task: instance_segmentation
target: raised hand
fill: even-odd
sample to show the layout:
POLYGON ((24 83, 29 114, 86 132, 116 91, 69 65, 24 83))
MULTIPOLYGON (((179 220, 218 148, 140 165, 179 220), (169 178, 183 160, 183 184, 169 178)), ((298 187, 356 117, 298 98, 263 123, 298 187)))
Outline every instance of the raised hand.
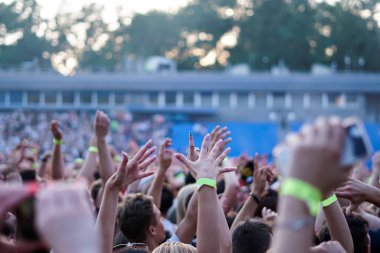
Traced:
POLYGON ((119 167, 115 173, 110 178, 107 183, 108 184, 119 189, 123 189, 135 181, 148 176, 154 174, 154 171, 150 171, 144 172, 145 169, 156 160, 156 156, 149 156, 154 153, 157 147, 149 147, 152 145, 152 141, 150 139, 136 154, 130 161, 128 155, 124 152, 122 153, 123 159, 119 167))
POLYGON ((53 120, 52 122, 51 120, 50 127, 50 131, 52 132, 54 139, 58 140, 62 140, 63 136, 62 131, 61 131, 59 122, 57 120, 53 120))
POLYGON ((251 190, 256 196, 261 197, 265 194, 269 170, 269 166, 259 167, 259 156, 257 153, 254 158, 254 170, 253 174, 254 180, 253 184, 251 186, 251 190))
POLYGON ((164 141, 160 146, 159 152, 158 156, 159 170, 161 170, 165 173, 170 166, 172 162, 173 151, 167 148, 172 145, 172 140, 169 138, 168 138, 164 140, 164 141))
POLYGON ((350 172, 348 168, 343 168, 340 164, 344 141, 345 131, 340 120, 335 118, 328 120, 324 118, 320 118, 314 126, 307 126, 303 128, 300 134, 296 135, 288 135, 287 142, 291 150, 291 154, 289 164, 289 176, 303 180, 315 186, 320 189, 322 193, 327 193, 346 180, 350 172))
POLYGON ((110 121, 108 117, 105 113, 101 111, 97 111, 95 116, 94 125, 95 133, 98 139, 104 139, 107 135, 108 134, 110 121))
POLYGON ((275 226, 277 221, 278 215, 277 213, 268 208, 264 207, 262 210, 262 216, 263 220, 269 223, 271 227, 273 227, 275 226))
POLYGON ((192 133, 190 131, 189 136, 189 146, 188 159, 193 162, 195 162, 198 158, 198 154, 195 149, 194 138, 192 133))
POLYGON ((230 151, 230 147, 224 150, 225 145, 222 140, 217 141, 213 148, 210 151, 211 143, 211 138, 208 133, 204 138, 201 149, 199 159, 194 162, 191 161, 181 154, 176 154, 177 159, 183 163, 185 167, 187 167, 190 171, 195 177, 197 179, 201 178, 205 178, 216 179, 218 174, 235 170, 236 169, 230 168, 220 168, 219 166, 224 159, 226 158, 230 151))
POLYGON ((36 201, 36 224, 39 231, 45 241, 53 248, 55 252, 100 252, 99 237, 95 228, 95 221, 92 210, 90 206, 89 195, 85 186, 80 184, 55 184, 47 187, 38 193, 36 201))
POLYGON ((352 212, 356 210, 359 205, 364 202, 367 201, 367 195, 372 187, 373 186, 371 186, 356 179, 351 178, 346 182, 345 182, 343 186, 336 189, 336 193, 337 197, 348 199, 350 201, 350 205, 346 210, 347 214, 352 212))
POLYGON ((210 150, 214 147, 219 140, 223 140, 225 143, 225 145, 232 141, 232 138, 228 138, 231 134, 227 127, 223 127, 222 129, 219 125, 215 127, 210 134, 211 135, 211 139, 210 150))

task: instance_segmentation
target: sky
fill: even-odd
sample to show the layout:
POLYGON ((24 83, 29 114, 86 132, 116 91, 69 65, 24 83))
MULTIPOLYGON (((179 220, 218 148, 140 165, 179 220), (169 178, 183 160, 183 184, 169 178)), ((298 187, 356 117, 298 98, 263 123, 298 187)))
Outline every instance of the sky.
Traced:
POLYGON ((41 4, 42 8, 42 17, 47 18, 55 17, 54 16, 58 11, 64 9, 64 10, 77 11, 85 4, 93 3, 93 2, 101 4, 106 7, 106 19, 110 19, 114 16, 115 8, 122 6, 124 11, 128 13, 132 13, 136 12, 141 13, 145 13, 151 10, 174 11, 179 8, 186 5, 189 0, 37 0, 37 2, 41 4))

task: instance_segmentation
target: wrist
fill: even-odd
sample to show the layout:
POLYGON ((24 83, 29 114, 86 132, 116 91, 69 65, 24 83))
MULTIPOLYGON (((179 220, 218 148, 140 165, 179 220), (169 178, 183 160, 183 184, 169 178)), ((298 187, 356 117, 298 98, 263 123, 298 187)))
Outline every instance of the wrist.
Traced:
POLYGON ((198 190, 199 190, 204 186, 205 186, 216 189, 217 184, 215 179, 205 178, 198 178, 196 181, 196 185, 198 186, 198 190))

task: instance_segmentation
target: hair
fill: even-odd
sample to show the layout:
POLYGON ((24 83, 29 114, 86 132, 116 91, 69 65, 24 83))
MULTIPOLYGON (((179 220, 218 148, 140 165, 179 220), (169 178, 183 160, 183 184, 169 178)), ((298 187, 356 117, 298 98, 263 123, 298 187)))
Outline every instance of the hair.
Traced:
MULTIPOLYGON (((368 234, 369 227, 367 221, 362 218, 361 216, 357 215, 349 214, 351 215, 346 215, 346 219, 351 233, 354 245, 354 253, 360 253, 367 252, 368 247, 369 243, 368 234)), ((326 223, 325 223, 318 234, 318 239, 319 243, 325 242, 331 240, 331 236, 328 228, 326 223)))
POLYGON ((123 249, 118 252, 119 253, 149 253, 149 252, 143 249, 135 248, 130 248, 126 249, 123 249))
POLYGON ((160 245, 160 246, 154 249, 152 253, 197 253, 197 249, 194 247, 188 244, 186 244, 179 242, 167 242, 160 245))
POLYGON ((195 184, 191 184, 185 186, 179 191, 177 199, 178 199, 176 211, 176 223, 179 224, 184 218, 186 213, 188 201, 189 198, 188 197, 192 195, 197 186, 195 184))
POLYGON ((262 218, 262 209, 265 207, 270 209, 275 212, 277 212, 278 194, 275 190, 269 189, 266 195, 261 198, 257 208, 254 214, 254 217, 258 217, 262 218))
POLYGON ((171 207, 173 203, 174 197, 173 193, 166 187, 164 186, 162 190, 161 203, 160 210, 163 216, 166 216, 168 211, 171 207))
POLYGON ((126 195, 127 196, 119 216, 119 226, 120 230, 126 237, 129 241, 134 242, 144 242, 146 239, 146 232, 149 226, 155 223, 154 212, 154 206, 152 197, 140 193, 126 195))
POLYGON ((232 243, 233 253, 265 253, 269 248, 271 243, 272 231, 271 227, 262 221, 254 219, 250 219, 240 223, 236 228, 232 235, 232 243))

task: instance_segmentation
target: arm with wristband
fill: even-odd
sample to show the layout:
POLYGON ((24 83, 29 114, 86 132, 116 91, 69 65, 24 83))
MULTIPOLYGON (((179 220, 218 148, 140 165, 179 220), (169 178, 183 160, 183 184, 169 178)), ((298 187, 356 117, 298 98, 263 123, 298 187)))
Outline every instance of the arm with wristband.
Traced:
POLYGON ((353 253, 354 251, 353 239, 352 238, 351 233, 342 209, 339 203, 335 194, 326 194, 327 198, 321 202, 322 208, 332 240, 338 241, 348 253, 353 253))
POLYGON ((180 154, 176 154, 176 157, 191 171, 193 175, 195 175, 198 187, 198 213, 197 236, 198 243, 197 245, 198 253, 220 252, 220 227, 218 223, 218 213, 217 208, 219 204, 216 192, 216 178, 218 174, 225 172, 233 171, 233 169, 228 168, 220 168, 219 164, 223 161, 230 151, 230 149, 223 150, 223 146, 224 144, 222 140, 218 141, 213 148, 209 151, 211 143, 211 139, 209 134, 207 134, 204 139, 202 145, 199 158, 195 163, 189 160, 184 156, 180 154))
POLYGON ((61 146, 63 143, 63 136, 61 130, 59 126, 59 122, 55 120, 53 120, 50 125, 50 129, 53 135, 53 141, 54 145, 52 155, 52 176, 53 180, 59 180, 64 178, 64 167, 65 167, 62 154, 61 146))
POLYGON ((277 228, 275 232, 275 238, 274 253, 293 253, 310 252, 310 248, 312 244, 313 232, 313 227, 318 209, 323 196, 326 195, 348 178, 349 170, 341 167, 340 163, 340 159, 344 143, 345 130, 340 120, 336 118, 327 119, 323 118, 319 118, 314 125, 307 125, 303 127, 300 134, 291 134, 286 139, 286 143, 290 150, 290 157, 288 167, 288 177, 284 179, 281 186, 279 208, 279 218, 277 228))
POLYGON ((256 154, 254 160, 254 181, 251 187, 251 192, 244 205, 237 215, 231 227, 231 233, 233 233, 238 224, 242 221, 248 218, 252 218, 255 212, 258 207, 260 202, 260 198, 264 195, 266 186, 268 172, 267 168, 263 167, 264 168, 259 168, 259 156, 260 155, 256 154))
POLYGON ((96 170, 97 166, 97 160, 98 152, 94 152, 97 144, 97 139, 95 135, 93 135, 90 139, 89 144, 89 148, 86 157, 80 170, 78 174, 78 177, 82 177, 86 179, 89 185, 94 181, 94 174, 96 170))

